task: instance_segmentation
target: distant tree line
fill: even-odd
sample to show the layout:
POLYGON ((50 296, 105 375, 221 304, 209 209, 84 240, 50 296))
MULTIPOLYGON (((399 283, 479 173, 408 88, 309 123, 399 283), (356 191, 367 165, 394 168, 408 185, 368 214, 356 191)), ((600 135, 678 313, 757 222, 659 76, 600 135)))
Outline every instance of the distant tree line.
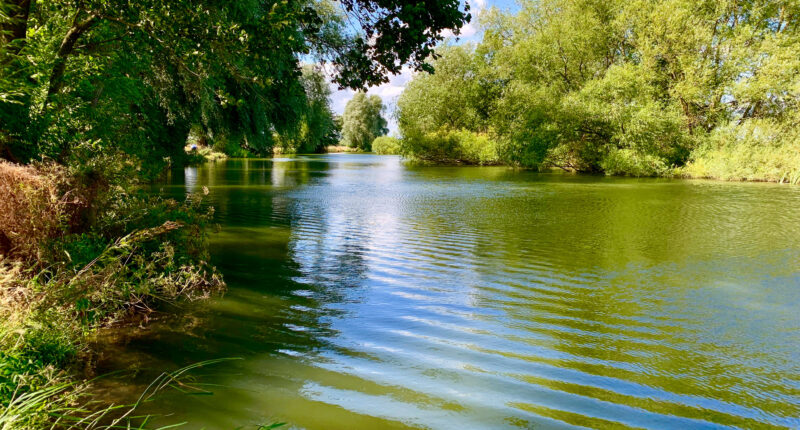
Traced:
POLYGON ((444 45, 436 51, 435 74, 420 73, 412 80, 398 102, 399 127, 403 137, 403 152, 408 156, 436 162, 502 163, 534 168, 558 167, 578 171, 638 175, 678 174, 735 179, 751 179, 800 182, 800 2, 763 0, 522 0, 519 12, 511 14, 491 9, 480 15, 484 36, 478 44, 444 45))

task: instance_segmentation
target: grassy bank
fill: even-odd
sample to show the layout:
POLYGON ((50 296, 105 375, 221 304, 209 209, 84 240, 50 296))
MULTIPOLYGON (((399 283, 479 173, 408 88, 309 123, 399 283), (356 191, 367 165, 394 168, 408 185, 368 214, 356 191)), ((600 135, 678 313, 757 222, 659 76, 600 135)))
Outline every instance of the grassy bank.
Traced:
MULTIPOLYGON (((603 156, 598 169, 590 171, 611 176, 655 177, 674 177, 690 179, 708 179, 728 181, 746 181, 800 184, 800 140, 794 130, 787 130, 777 125, 770 125, 760 128, 752 127, 742 130, 741 126, 721 130, 703 138, 691 151, 686 162, 681 165, 669 165, 657 157, 625 149, 609 149, 603 156)), ((432 165, 504 165, 542 170, 559 169, 581 172, 574 162, 548 158, 536 167, 526 166, 502 157, 503 144, 491 138, 462 130, 461 132, 450 132, 405 138, 400 143, 398 152, 409 161, 432 165)))
POLYGON ((192 196, 181 202, 149 196, 121 178, 131 175, 123 159, 107 158, 75 169, 44 163, 25 166, 0 161, 0 257, 0 429, 70 428, 73 423, 58 416, 85 417, 92 413, 82 407, 90 400, 85 392, 85 382, 93 373, 86 337, 98 329, 142 320, 164 303, 205 297, 223 288, 223 281, 207 261, 205 229, 213 214, 201 207, 201 196, 192 196))
POLYGON ((343 145, 330 145, 325 147, 325 153, 345 153, 343 152, 352 153, 364 152, 360 150, 360 149, 343 145))

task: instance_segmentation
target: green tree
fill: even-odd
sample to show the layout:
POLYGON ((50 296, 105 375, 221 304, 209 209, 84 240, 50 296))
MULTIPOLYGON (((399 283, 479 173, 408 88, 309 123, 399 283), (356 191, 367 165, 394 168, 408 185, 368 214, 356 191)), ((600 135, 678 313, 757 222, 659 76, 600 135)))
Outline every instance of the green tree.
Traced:
POLYGON ((382 115, 384 108, 381 98, 375 95, 368 96, 363 92, 357 92, 354 96, 346 105, 344 113, 342 117, 342 141, 344 145, 366 151, 370 151, 372 142, 378 137, 384 135, 388 132, 386 119, 382 115))
POLYGON ((74 0, 3 0, 0 4, 0 141, 0 156, 22 162, 43 155, 65 162, 115 150, 132 155, 157 172, 167 159, 177 161, 191 126, 200 124, 207 139, 215 144, 240 146, 255 153, 269 154, 276 135, 286 135, 297 129, 308 107, 298 58, 304 54, 331 63, 336 83, 357 88, 384 81, 386 73, 397 71, 404 62, 422 70, 427 67, 423 62, 445 28, 458 28, 470 17, 455 0, 422 6, 408 0, 377 4, 372 0, 346 0, 343 12, 358 22, 358 27, 345 26, 342 14, 328 1, 239 0, 226 3, 203 0, 154 1, 74 0))
MULTIPOLYGON (((706 157, 746 160, 732 145, 720 145, 725 134, 751 151, 756 141, 776 142, 757 135, 784 136, 766 153, 792 160, 793 133, 773 133, 797 127, 800 102, 800 6, 795 2, 761 0, 747 1, 635 0, 526 0, 514 14, 491 9, 480 16, 485 38, 475 47, 439 47, 435 75, 417 74, 398 102, 399 124, 407 155, 423 159, 467 162, 463 142, 476 139, 445 139, 440 136, 488 135, 488 142, 504 162, 531 168, 560 167, 571 170, 640 175, 668 174, 692 164, 691 173, 725 178, 739 176, 701 167, 706 157)), ((784 163, 758 158, 763 178, 776 178, 775 171, 794 172, 784 163)))
POLYGON ((300 110, 300 118, 296 128, 286 133, 279 139, 284 149, 294 152, 309 153, 323 152, 326 146, 338 144, 339 136, 339 126, 330 107, 330 101, 331 89, 321 69, 317 66, 308 64, 303 66, 300 80, 305 94, 305 102, 300 110))
POLYGON ((400 154, 400 142, 398 138, 387 136, 378 136, 372 143, 371 147, 372 151, 377 154, 388 155, 396 155, 400 154))

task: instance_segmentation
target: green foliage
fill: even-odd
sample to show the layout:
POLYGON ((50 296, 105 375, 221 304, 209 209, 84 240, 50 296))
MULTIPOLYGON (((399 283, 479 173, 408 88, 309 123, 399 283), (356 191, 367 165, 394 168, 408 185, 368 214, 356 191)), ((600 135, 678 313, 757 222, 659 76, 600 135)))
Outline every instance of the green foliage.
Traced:
POLYGON ((363 88, 388 81, 387 75, 400 73, 403 65, 407 64, 414 70, 432 71, 431 65, 426 62, 437 42, 443 40, 442 31, 446 29, 454 29, 453 34, 459 34, 460 27, 471 20, 468 3, 460 11, 460 0, 441 0, 434 2, 419 2, 414 0, 377 1, 373 0, 341 0, 341 4, 348 13, 348 23, 357 22, 364 31, 360 36, 350 41, 335 39, 333 43, 325 44, 326 48, 344 46, 332 60, 339 73, 334 80, 344 87, 363 88))
MULTIPOLYGON (((61 336, 72 332, 78 337, 120 317, 145 311, 159 302, 204 295, 222 285, 215 271, 206 263, 205 230, 211 216, 195 196, 182 203, 151 198, 137 191, 137 186, 158 176, 168 166, 217 156, 207 148, 232 156, 271 155, 277 141, 302 151, 316 151, 338 140, 338 123, 328 109, 329 86, 320 71, 300 70, 301 57, 331 63, 334 82, 357 88, 386 81, 387 72, 397 72, 407 63, 418 70, 431 68, 424 62, 445 29, 457 30, 470 19, 457 0, 424 4, 412 1, 345 0, 335 4, 329 1, 240 0, 236 1, 4 0, 0 2, 0 157, 18 164, 0 164, 0 322, 27 333, 16 350, 3 343, 0 349, 0 401, 0 428, 44 428, 38 419, 62 407, 52 400, 70 385, 19 383, 51 366, 63 367, 79 353, 80 340, 61 336), (202 148, 194 153, 183 150, 188 140, 200 141, 202 148), (27 167, 18 165, 42 159, 56 162, 27 167), (17 385, 9 397, 8 379, 17 385), (38 363, 28 371, 26 363, 38 363)), ((368 130, 376 131, 386 126, 372 117, 368 130)))
POLYGON ((305 153, 322 153, 328 145, 334 145, 339 141, 340 125, 330 107, 330 101, 331 89, 321 69, 311 65, 304 65, 301 80, 304 89, 305 103, 300 110, 300 120, 296 128, 285 133, 276 139, 284 152, 305 153))
POLYGON ((624 175, 640 177, 645 176, 658 176, 668 173, 668 168, 662 159, 656 156, 630 149, 610 149, 600 162, 600 166, 606 174, 613 175, 624 175))
POLYGON ((342 119, 342 144, 354 148, 364 151, 370 151, 372 142, 378 137, 384 135, 388 132, 387 126, 387 122, 382 115, 384 108, 382 101, 377 95, 368 96, 362 92, 357 92, 351 100, 347 103, 342 119))
POLYGON ((800 125, 796 122, 779 122, 773 119, 752 119, 740 124, 733 123, 714 130, 706 141, 693 153, 691 161, 680 171, 686 176, 727 180, 752 180, 782 182, 800 184, 800 125))
MULTIPOLYGON (((200 362, 157 376, 133 404, 102 406, 99 402, 91 400, 86 384, 71 383, 64 375, 27 358, 25 352, 27 333, 20 331, 12 332, 0 324, 0 376, 0 428, 11 430, 36 430, 44 428, 55 430, 107 430, 121 428, 142 430, 152 428, 148 423, 153 416, 136 413, 144 403, 155 401, 160 393, 168 389, 174 389, 182 393, 208 395, 213 394, 198 384, 191 373, 196 369, 238 359, 226 358, 200 362)), ((181 426, 186 422, 159 427, 165 429, 181 426)), ((276 428, 281 424, 274 424, 266 428, 276 428)))
POLYGON ((401 143, 399 139, 393 137, 385 136, 376 137, 371 146, 373 152, 377 154, 388 155, 396 155, 400 154, 401 148, 401 143))
POLYGON ((49 417, 69 402, 60 396, 70 393, 68 377, 57 370, 69 368, 85 351, 85 335, 102 326, 146 312, 163 303, 206 296, 224 285, 215 270, 207 264, 206 233, 213 212, 203 207, 200 196, 191 196, 183 203, 150 196, 142 192, 116 185, 131 166, 125 163, 115 163, 113 157, 93 157, 79 168, 67 169, 49 165, 23 167, 0 162, 0 192, 14 198, 3 200, 4 216, 0 218, 0 234, 13 245, 0 250, 0 410, 0 421, 14 422, 15 428, 42 428, 49 417), (30 397, 25 393, 40 393, 34 409, 26 409, 30 397), (22 236, 12 234, 21 228, 42 233, 22 236), (31 209, 40 212, 38 217, 29 216, 31 209))
POLYGON ((412 136, 406 136, 402 141, 401 152, 409 158, 425 162, 438 163, 461 163, 481 165, 499 164, 500 160, 496 143, 483 134, 479 134, 464 130, 457 131, 443 131, 412 136))
MULTIPOLYGON (((318 88, 302 77, 299 58, 311 54, 315 60, 331 62, 335 81, 357 88, 385 81, 387 72, 395 72, 407 62, 417 69, 427 68, 423 61, 445 28, 457 29, 470 18, 455 0, 426 5, 401 0, 388 5, 370 0, 346 0, 345 13, 357 19, 358 27, 347 26, 341 12, 327 0, 291 2, 273 0, 138 2, 95 0, 80 2, 9 0, 1 4, 0 29, 0 157, 23 162, 45 155, 66 164, 76 146, 90 144, 127 153, 149 172, 157 172, 170 164, 185 161, 184 145, 191 128, 200 125, 209 147, 223 140, 229 155, 236 145, 256 155, 270 155, 276 136, 290 136, 303 122, 316 126, 312 105, 320 101, 318 88)), ((309 142, 329 135, 327 126, 319 130, 307 130, 309 142)))
POLYGON ((793 129, 800 106, 800 7, 794 3, 762 1, 756 2, 667 0, 608 1, 580 0, 522 1, 520 11, 513 15, 492 9, 481 15, 485 38, 476 46, 441 46, 433 63, 437 73, 416 75, 398 102, 399 126, 412 157, 458 160, 457 147, 447 140, 419 144, 419 136, 463 130, 489 135, 504 163, 537 168, 554 166, 570 170, 637 175, 669 174, 693 160, 684 173, 716 177, 777 180, 795 169, 791 137, 763 138, 770 126, 773 131, 793 129), (740 160, 749 153, 750 172, 733 166, 725 173, 723 152, 740 160))

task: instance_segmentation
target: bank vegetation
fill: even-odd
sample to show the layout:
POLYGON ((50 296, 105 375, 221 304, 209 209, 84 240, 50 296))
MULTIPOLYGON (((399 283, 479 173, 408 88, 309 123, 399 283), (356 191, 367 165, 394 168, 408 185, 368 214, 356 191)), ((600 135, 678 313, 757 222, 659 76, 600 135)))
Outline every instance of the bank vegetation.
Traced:
POLYGON ((799 183, 800 177, 800 5, 794 1, 684 0, 521 0, 519 11, 512 13, 490 8, 479 15, 484 37, 477 43, 449 44, 438 48, 434 74, 418 73, 398 100, 398 123, 403 137, 402 152, 408 157, 435 163, 506 164, 536 169, 561 168, 572 171, 641 176, 676 176, 799 183))
POLYGON ((207 297, 225 285, 209 262, 206 240, 214 211, 202 202, 204 192, 181 201, 160 198, 145 192, 166 170, 228 156, 270 156, 275 148, 312 153, 338 141, 338 126, 329 108, 329 84, 318 65, 302 64, 301 58, 328 64, 334 83, 355 90, 384 82, 405 65, 417 70, 431 70, 427 60, 445 28, 456 32, 471 17, 455 0, 426 5, 404 0, 381 4, 373 0, 309 1, 242 0, 223 2, 200 0, 84 0, 0 0, 0 429, 93 428, 103 424, 86 405, 81 389, 92 375, 92 362, 87 340, 96 331, 143 320, 169 302, 207 297))

